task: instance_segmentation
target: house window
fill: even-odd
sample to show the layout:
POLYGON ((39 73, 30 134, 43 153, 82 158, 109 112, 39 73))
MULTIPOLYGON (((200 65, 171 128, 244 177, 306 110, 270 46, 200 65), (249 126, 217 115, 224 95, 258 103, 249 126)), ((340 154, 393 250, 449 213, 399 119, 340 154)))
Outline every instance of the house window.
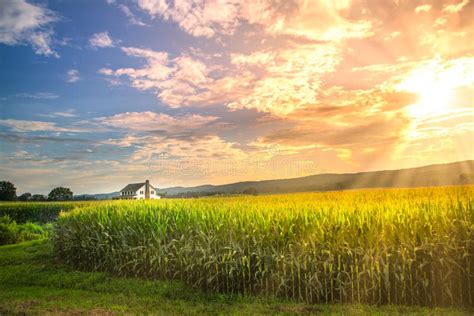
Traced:
POLYGON ((140 191, 140 194, 143 194, 143 191, 140 191))
POLYGON ((152 194, 154 194, 154 191, 149 192, 152 194))

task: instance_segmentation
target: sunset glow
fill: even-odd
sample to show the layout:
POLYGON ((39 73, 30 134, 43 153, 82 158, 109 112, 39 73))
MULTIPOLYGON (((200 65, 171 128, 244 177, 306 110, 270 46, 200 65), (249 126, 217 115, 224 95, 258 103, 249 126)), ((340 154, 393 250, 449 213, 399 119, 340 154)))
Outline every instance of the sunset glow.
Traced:
POLYGON ((418 100, 407 108, 408 112, 411 117, 421 119, 433 116, 440 116, 449 114, 453 109, 454 104, 458 89, 474 85, 474 58, 468 58, 470 59, 460 60, 453 64, 443 67, 438 60, 432 61, 414 70, 397 88, 414 93, 418 96, 418 100))
POLYGON ((131 0, 78 1, 0 0, 0 174, 18 185, 20 191, 48 191, 51 186, 68 185, 77 193, 112 192, 123 184, 147 178, 160 187, 226 183, 239 181, 289 178, 329 172, 338 173, 400 168, 473 159, 474 115, 474 0, 423 1, 377 0, 350 1, 282 0, 223 1, 131 0))

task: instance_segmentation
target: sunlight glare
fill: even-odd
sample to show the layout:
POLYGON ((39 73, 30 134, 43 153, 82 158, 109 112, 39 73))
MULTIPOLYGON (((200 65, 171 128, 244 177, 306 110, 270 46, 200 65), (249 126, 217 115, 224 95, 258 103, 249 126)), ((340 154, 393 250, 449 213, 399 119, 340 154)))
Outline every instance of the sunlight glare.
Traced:
POLYGON ((446 65, 442 65, 437 59, 427 64, 416 69, 404 80, 397 86, 399 89, 417 94, 419 98, 417 102, 407 107, 407 112, 412 118, 421 119, 437 116, 445 115, 451 112, 454 100, 456 96, 456 89, 473 83, 472 73, 469 73, 469 66, 472 66, 470 60, 466 60, 455 64, 446 65))

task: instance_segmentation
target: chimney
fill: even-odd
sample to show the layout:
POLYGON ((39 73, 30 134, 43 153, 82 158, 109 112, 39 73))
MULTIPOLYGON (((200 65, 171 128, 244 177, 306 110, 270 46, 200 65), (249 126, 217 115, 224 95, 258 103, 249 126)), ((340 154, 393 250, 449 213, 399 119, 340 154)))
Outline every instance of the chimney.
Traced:
POLYGON ((146 180, 145 185, 145 199, 150 199, 150 187, 149 180, 146 180))

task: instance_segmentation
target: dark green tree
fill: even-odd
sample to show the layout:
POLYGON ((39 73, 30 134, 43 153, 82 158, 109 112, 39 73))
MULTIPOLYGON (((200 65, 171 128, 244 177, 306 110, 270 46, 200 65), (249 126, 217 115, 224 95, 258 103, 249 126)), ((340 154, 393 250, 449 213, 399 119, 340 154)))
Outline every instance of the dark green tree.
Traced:
POLYGON ((58 188, 55 188, 50 192, 48 196, 48 200, 57 201, 61 201, 72 200, 73 198, 73 192, 68 188, 60 187, 56 187, 58 188))
POLYGON ((17 199, 15 186, 11 182, 7 181, 0 181, 0 200, 7 201, 13 201, 17 199))
POLYGON ((32 196, 31 193, 25 193, 21 195, 18 198, 19 201, 28 201, 30 200, 32 196))
POLYGON ((47 199, 48 198, 44 195, 40 194, 34 194, 30 199, 30 201, 46 201, 47 199))

